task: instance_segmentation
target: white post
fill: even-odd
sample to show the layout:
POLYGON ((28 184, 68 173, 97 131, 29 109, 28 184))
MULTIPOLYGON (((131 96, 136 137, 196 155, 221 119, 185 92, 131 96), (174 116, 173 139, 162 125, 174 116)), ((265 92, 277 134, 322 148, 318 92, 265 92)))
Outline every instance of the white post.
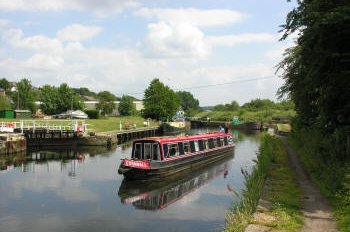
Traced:
POLYGON ((122 126, 121 121, 120 119, 119 128, 120 126, 120 132, 122 130, 122 126))
POLYGON ((24 123, 22 119, 20 123, 21 127, 21 134, 23 134, 23 125, 24 123))

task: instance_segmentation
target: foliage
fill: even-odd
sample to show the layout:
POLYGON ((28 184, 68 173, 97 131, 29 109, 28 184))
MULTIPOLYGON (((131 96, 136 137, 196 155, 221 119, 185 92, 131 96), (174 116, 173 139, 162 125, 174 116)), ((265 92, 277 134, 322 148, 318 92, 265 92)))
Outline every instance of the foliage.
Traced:
POLYGON ((118 110, 121 116, 130 116, 135 114, 136 112, 136 108, 133 103, 133 97, 125 95, 123 95, 120 102, 118 110))
POLYGON ((150 118, 158 120, 165 120, 172 117, 179 108, 180 102, 175 92, 161 82, 157 79, 153 79, 148 88, 145 90, 143 102, 144 102, 144 107, 143 114, 145 118, 150 118))
POLYGON ((230 104, 224 104, 226 105, 221 104, 214 106, 213 110, 216 111, 237 111, 239 109, 239 105, 237 101, 233 100, 230 104))
POLYGON ((33 112, 35 111, 35 94, 33 90, 33 88, 30 81, 28 79, 24 78, 16 84, 17 92, 16 94, 13 94, 13 101, 16 106, 16 109, 18 106, 18 109, 27 109, 33 112))
POLYGON ((177 91, 176 94, 180 101, 180 105, 182 109, 186 114, 186 116, 192 116, 196 113, 199 112, 199 101, 196 99, 194 97, 190 92, 184 91, 177 91))
POLYGON ((282 39, 286 39, 292 33, 299 32, 300 36, 295 47, 288 49, 285 53, 285 57, 278 66, 282 73, 285 83, 279 91, 280 96, 287 95, 294 101, 300 122, 304 125, 311 126, 317 126, 328 132, 332 132, 338 128, 350 124, 350 97, 349 66, 350 68, 349 49, 350 1, 344 0, 308 0, 306 1, 298 1, 298 6, 288 14, 285 25, 282 26, 284 33, 282 39))
POLYGON ((89 90, 89 89, 85 87, 81 87, 79 88, 73 88, 73 91, 78 94, 82 96, 89 96, 95 98, 97 97, 97 94, 94 92, 89 90))
POLYGON ((54 114, 58 114, 66 111, 70 109, 77 110, 83 109, 83 102, 80 96, 74 93, 74 92, 65 82, 58 87, 48 85, 44 85, 41 89, 40 94, 41 108, 44 113, 49 115, 54 114))
POLYGON ((7 97, 5 96, 0 95, 0 110, 10 110, 11 108, 11 104, 7 97))
POLYGON ((97 110, 85 110, 84 112, 87 114, 89 119, 99 119, 100 117, 100 112, 97 110))
POLYGON ((232 121, 232 120, 234 116, 238 116, 240 121, 244 121, 246 122, 253 121, 255 122, 260 121, 265 122, 269 122, 274 118, 283 118, 290 119, 295 116, 295 111, 293 110, 283 110, 273 109, 257 111, 249 111, 241 109, 237 111, 213 111, 201 112, 195 115, 195 116, 200 118, 205 119, 208 117, 213 121, 223 121, 227 122, 232 121))
POLYGON ((249 111, 256 111, 260 110, 269 109, 273 108, 274 104, 274 102, 268 99, 254 99, 249 102, 242 105, 242 109, 245 109, 249 111))
POLYGON ((110 114, 116 109, 116 105, 114 101, 117 101, 117 97, 108 91, 102 91, 97 94, 98 100, 99 98, 99 102, 100 103, 96 104, 96 109, 100 110, 101 111, 103 115, 108 115, 110 114))
POLYGON ((0 88, 2 89, 7 93, 11 92, 10 91, 10 86, 11 88, 9 81, 7 79, 3 78, 1 79, 0 80, 0 88))

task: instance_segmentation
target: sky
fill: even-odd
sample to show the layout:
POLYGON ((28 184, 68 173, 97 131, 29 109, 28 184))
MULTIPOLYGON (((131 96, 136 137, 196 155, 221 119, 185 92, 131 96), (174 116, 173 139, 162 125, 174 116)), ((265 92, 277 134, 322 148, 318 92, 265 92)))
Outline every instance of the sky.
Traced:
POLYGON ((287 13, 294 8, 294 4, 283 0, 176 0, 49 0, 0 0, 0 77, 12 81, 18 81, 24 78, 29 79, 33 86, 39 87, 46 84, 57 86, 64 82, 73 88, 86 87, 95 92, 107 90, 118 96, 126 94, 142 99, 144 91, 153 79, 157 78, 175 91, 190 91, 199 101, 201 106, 205 106, 229 103, 234 100, 241 104, 257 98, 266 98, 276 101, 276 91, 284 82, 276 73, 276 66, 283 56, 283 51, 294 44, 293 38, 281 42, 280 25, 284 24, 287 13))

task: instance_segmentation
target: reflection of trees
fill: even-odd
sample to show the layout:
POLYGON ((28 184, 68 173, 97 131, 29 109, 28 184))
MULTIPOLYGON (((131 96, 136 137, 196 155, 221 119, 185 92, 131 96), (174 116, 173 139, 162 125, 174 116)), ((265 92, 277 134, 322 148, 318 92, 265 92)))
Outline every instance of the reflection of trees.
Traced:
POLYGON ((22 153, 0 155, 0 171, 8 170, 11 166, 17 167, 21 166, 26 159, 25 152, 20 152, 22 153))

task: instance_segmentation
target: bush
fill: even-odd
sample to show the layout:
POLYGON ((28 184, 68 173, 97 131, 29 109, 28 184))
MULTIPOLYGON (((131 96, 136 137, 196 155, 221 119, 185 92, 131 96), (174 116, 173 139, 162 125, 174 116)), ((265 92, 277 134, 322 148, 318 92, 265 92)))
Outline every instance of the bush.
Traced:
POLYGON ((85 112, 88 116, 90 119, 99 119, 100 117, 100 112, 97 110, 86 110, 85 112))

